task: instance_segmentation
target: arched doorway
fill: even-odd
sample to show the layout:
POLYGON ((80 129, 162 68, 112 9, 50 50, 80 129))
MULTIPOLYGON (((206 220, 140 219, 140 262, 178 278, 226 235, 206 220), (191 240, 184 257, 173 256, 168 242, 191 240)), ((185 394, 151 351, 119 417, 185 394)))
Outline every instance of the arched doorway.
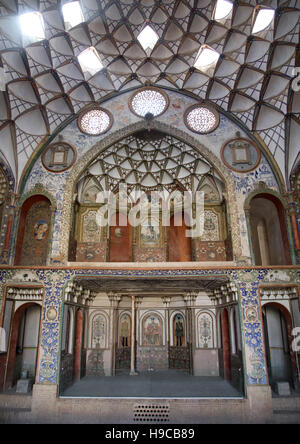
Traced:
POLYGON ((186 236, 186 233, 189 229, 188 225, 186 222, 186 217, 185 213, 177 213, 172 216, 170 221, 169 236, 169 262, 182 262, 191 261, 192 257, 191 238, 186 236))
POLYGON ((14 315, 13 319, 9 344, 9 349, 5 382, 5 388, 13 387, 21 377, 27 377, 33 381, 35 381, 36 372, 37 356, 39 344, 40 325, 41 315, 41 305, 34 303, 26 303, 17 309, 14 315))
POLYGON ((286 308, 280 304, 276 303, 267 303, 262 307, 263 315, 263 319, 265 343, 267 365, 270 384, 272 386, 278 382, 285 381, 292 383, 293 379, 293 367, 291 347, 291 338, 292 322, 290 314, 286 308))
POLYGON ((251 240, 255 265, 286 265, 291 263, 288 237, 285 218, 285 210, 280 200, 271 194, 265 193, 254 195, 250 203, 250 218, 251 240))

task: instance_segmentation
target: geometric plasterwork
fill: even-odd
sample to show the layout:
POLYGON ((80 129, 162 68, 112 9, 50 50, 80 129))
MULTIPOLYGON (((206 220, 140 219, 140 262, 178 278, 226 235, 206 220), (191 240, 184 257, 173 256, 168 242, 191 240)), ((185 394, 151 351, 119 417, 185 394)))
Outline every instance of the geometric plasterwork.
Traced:
MULTIPOLYGON (((69 174, 65 189, 63 206, 62 221, 60 232, 60 257, 62 263, 66 262, 68 254, 69 242, 69 236, 71 224, 72 205, 73 191, 80 178, 82 178, 90 165, 100 156, 105 157, 107 150, 115 150, 114 146, 119 146, 123 139, 131 138, 132 135, 143 130, 149 126, 151 130, 155 130, 166 134, 169 139, 180 141, 184 140, 184 146, 188 148, 195 158, 199 158, 204 161, 208 165, 214 165, 214 173, 209 177, 208 171, 203 171, 203 176, 210 180, 209 185, 212 190, 216 185, 216 180, 222 181, 224 185, 224 190, 219 195, 219 203, 223 195, 228 204, 229 220, 233 245, 234 256, 238 259, 242 257, 240 230, 240 226, 237 216, 238 212, 236 198, 236 191, 234 181, 232 177, 219 159, 195 138, 184 132, 171 126, 155 120, 147 123, 141 121, 123 128, 123 129, 111 134, 94 145, 74 166, 69 174)), ((191 186, 190 177, 186 177, 186 186, 191 186)), ((113 178, 107 182, 117 184, 116 180, 113 178)), ((173 175, 178 171, 175 167, 173 175)), ((193 169, 195 164, 190 164, 193 169)))
POLYGON ((0 168, 0 205, 3 204, 6 198, 8 190, 8 183, 2 168, 0 168))
POLYGON ((143 191, 166 191, 171 192, 177 188, 194 192, 198 191, 205 185, 210 188, 210 193, 205 193, 206 200, 222 200, 223 181, 213 167, 205 158, 186 143, 171 136, 154 131, 144 131, 128 137, 102 151, 94 161, 82 175, 78 182, 77 189, 78 202, 86 201, 90 202, 94 196, 94 204, 98 192, 105 191, 117 191, 121 182, 126 184, 129 193, 139 189, 143 191))
POLYGON ((261 138, 276 160, 283 175, 286 167, 289 175, 298 153, 298 143, 300 131, 299 108, 299 92, 293 88, 293 69, 299 56, 299 0, 233 2, 232 12, 224 19, 216 20, 214 16, 216 1, 167 0, 163 2, 126 0, 81 0, 83 22, 72 28, 69 24, 64 24, 60 8, 62 2, 50 1, 0 0, 0 67, 4 67, 5 79, 0 81, 4 86, 4 91, 0 91, 0 126, 1 152, 17 178, 20 178, 27 162, 38 146, 62 125, 79 114, 85 108, 106 99, 109 95, 144 86, 147 81, 152 85, 191 94, 229 113, 261 138), (18 14, 33 11, 39 12, 43 16, 45 39, 32 43, 23 40, 18 21, 18 14), (87 75, 79 63, 77 56, 93 45, 105 69, 87 75), (265 30, 252 34, 256 6, 263 3, 276 10, 275 17, 265 30), (213 66, 194 68, 196 57, 202 45, 209 47, 219 56, 213 66), (155 47, 144 49, 138 37, 148 23, 158 37, 155 47))

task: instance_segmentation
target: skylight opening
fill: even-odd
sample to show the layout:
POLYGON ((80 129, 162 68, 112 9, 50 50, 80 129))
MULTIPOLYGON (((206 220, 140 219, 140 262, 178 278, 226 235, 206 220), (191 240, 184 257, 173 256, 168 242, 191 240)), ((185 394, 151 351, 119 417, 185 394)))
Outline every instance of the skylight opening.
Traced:
POLYGON ((214 17, 215 20, 221 20, 225 18, 229 15, 232 10, 233 6, 232 2, 227 0, 218 0, 216 6, 214 17))
POLYGON ((274 17, 275 13, 275 10, 271 9, 260 9, 257 15, 253 26, 252 33, 253 34, 255 34, 262 31, 268 27, 272 21, 274 17))
POLYGON ((216 65, 220 55, 218 52, 204 45, 200 49, 195 60, 194 67, 200 70, 207 69, 211 67, 216 65))
POLYGON ((104 66, 103 66, 102 62, 98 53, 94 47, 90 47, 85 50, 80 54, 79 53, 78 60, 79 62, 83 72, 86 73, 90 74, 92 76, 96 74, 98 72, 103 69, 104 66))
POLYGON ((23 37, 28 39, 32 42, 43 40, 45 39, 44 22, 42 14, 36 11, 37 12, 32 12, 23 14, 19 16, 20 25, 23 37))
POLYGON ((66 29, 68 30, 74 27, 83 22, 84 22, 84 18, 82 10, 79 1, 73 1, 75 2, 70 2, 63 5, 62 8, 63 15, 66 29))
POLYGON ((157 34, 152 28, 151 26, 147 25, 141 32, 137 38, 144 50, 153 50, 159 38, 157 34))

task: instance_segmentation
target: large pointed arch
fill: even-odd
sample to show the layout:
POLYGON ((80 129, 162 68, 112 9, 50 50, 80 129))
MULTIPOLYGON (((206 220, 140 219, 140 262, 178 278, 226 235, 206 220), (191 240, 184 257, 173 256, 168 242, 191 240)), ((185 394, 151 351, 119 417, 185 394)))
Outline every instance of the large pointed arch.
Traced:
POLYGON ((231 225, 231 231, 234 257, 238 260, 242 257, 240 230, 239 222, 236 216, 238 213, 235 196, 236 192, 234 181, 232 177, 226 168, 216 156, 198 140, 187 133, 157 120, 153 120, 150 124, 143 121, 138 122, 121 129, 97 142, 78 162, 71 171, 66 185, 64 197, 61 233, 65 233, 61 241, 61 248, 59 258, 61 263, 66 263, 68 255, 69 236, 71 225, 71 221, 72 213, 71 209, 72 203, 72 198, 75 188, 77 182, 84 171, 96 158, 101 152, 121 140, 137 132, 148 128, 157 130, 170 135, 186 143, 210 162, 215 168, 217 172, 223 180, 226 188, 225 194, 229 209, 229 222, 231 225))

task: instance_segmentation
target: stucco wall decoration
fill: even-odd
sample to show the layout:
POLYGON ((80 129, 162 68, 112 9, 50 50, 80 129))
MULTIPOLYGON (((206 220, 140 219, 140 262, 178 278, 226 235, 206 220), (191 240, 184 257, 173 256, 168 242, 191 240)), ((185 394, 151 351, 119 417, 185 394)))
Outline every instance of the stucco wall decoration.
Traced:
POLYGON ((76 160, 77 155, 74 147, 69 144, 62 141, 57 142, 57 143, 49 145, 43 153, 41 160, 44 167, 51 172, 56 173, 60 173, 69 169, 73 165, 76 160))
MULTIPOLYGON (((3 298, 4 286, 16 280, 26 283, 38 282, 44 286, 45 296, 43 304, 38 371, 38 383, 56 384, 58 380, 58 365, 60 333, 60 320, 63 300, 63 293, 66 282, 71 282, 75 277, 84 276, 118 276, 151 278, 156 277, 175 277, 228 276, 229 280, 236 286, 238 292, 242 325, 242 334, 245 351, 247 384, 267 384, 266 364, 264 352, 262 329, 262 322, 259 304, 258 289, 264 282, 291 283, 295 285, 300 285, 300 271, 296 269, 274 270, 263 269, 228 270, 212 269, 208 270, 194 269, 176 269, 172 270, 156 269, 143 270, 109 269, 87 269, 83 270, 77 269, 41 269, 29 270, 25 268, 21 270, 0 270, 1 294, 3 298), (257 323, 247 317, 246 311, 250 306, 255 308, 258 314, 257 323), (57 310, 57 320, 52 321, 47 320, 47 313, 49 308, 57 310)), ((156 343, 158 338, 152 338, 156 343)))
MULTIPOLYGON (((143 119, 129 112, 128 103, 131 94, 126 93, 116 99, 112 99, 106 102, 106 109, 114 115, 114 127, 108 131, 107 135, 91 136, 80 133, 75 122, 73 122, 60 132, 64 142, 76 147, 78 154, 78 160, 72 168, 59 174, 45 172, 40 159, 37 160, 27 180, 25 190, 30 191, 36 183, 42 183, 53 195, 57 201, 52 246, 52 257, 57 259, 59 263, 65 263, 67 258, 69 225, 74 182, 78 176, 99 153, 112 144, 133 133, 149 126, 143 119)), ((227 141, 236 138, 236 133, 239 129, 241 138, 247 138, 246 134, 226 117, 221 113, 219 127, 211 133, 201 135, 201 144, 196 138, 195 134, 186 127, 183 119, 185 110, 195 103, 194 99, 169 92, 170 105, 164 114, 150 122, 150 130, 155 129, 168 133, 183 140, 200 151, 199 152, 212 162, 225 179, 228 189, 228 202, 232 216, 231 221, 232 235, 238 246, 241 238, 243 252, 236 246, 235 257, 250 257, 246 236, 245 225, 243 221, 243 201, 245 194, 254 189, 258 180, 262 180, 271 188, 278 190, 278 185, 275 177, 264 155, 261 156, 261 161, 257 168, 246 175, 229 170, 220 160, 220 149, 227 141), (239 235, 242 230, 242 236, 239 235)))
POLYGON ((221 150, 221 157, 226 166, 234 171, 242 173, 246 173, 256 169, 260 162, 261 156, 260 150, 258 149, 257 145, 253 143, 250 139, 242 138, 240 136, 240 132, 236 133, 237 138, 230 140, 224 144, 221 150))

